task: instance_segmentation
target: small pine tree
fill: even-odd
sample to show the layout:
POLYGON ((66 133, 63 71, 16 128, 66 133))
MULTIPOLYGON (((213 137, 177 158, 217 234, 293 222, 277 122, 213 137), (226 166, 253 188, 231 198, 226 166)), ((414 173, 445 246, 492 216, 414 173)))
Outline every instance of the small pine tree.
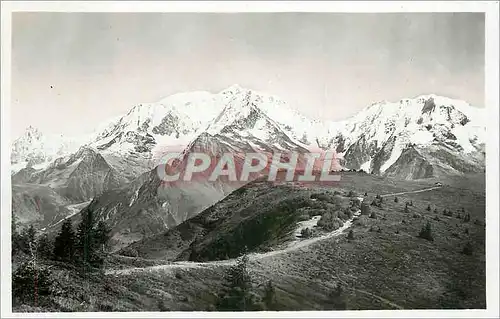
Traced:
POLYGON ((371 210, 369 205, 364 201, 361 204, 361 214, 364 215, 370 215, 371 210))
POLYGON ((275 311, 277 310, 276 294, 274 286, 271 280, 269 280, 266 285, 265 287, 263 300, 266 310, 275 311))
POLYGON ((464 233, 468 235, 469 233, 469 229, 467 227, 464 232, 466 232, 464 233))
POLYGON ((394 200, 395 203, 399 203, 397 202, 399 201, 397 197, 395 197, 394 200))
POLYGON ((364 196, 368 196, 367 191, 366 193, 365 191, 364 196))
POLYGON ((431 241, 435 240, 434 239, 432 235, 432 228, 430 222, 426 222, 428 223, 423 227, 422 228, 418 236, 418 237, 431 241))
POLYGON ((409 214, 410 212, 408 205, 405 205, 404 212, 404 213, 409 214))
POLYGON ((436 207, 434 210, 435 215, 436 214, 438 214, 438 211, 436 207))
POLYGON ((328 298, 328 302, 327 302, 329 310, 343 310, 347 309, 347 303, 345 294, 342 286, 339 282, 336 287, 329 293, 328 298))
POLYGON ((248 259, 248 255, 244 255, 239 258, 236 265, 231 267, 226 273, 224 277, 224 288, 219 295, 216 306, 218 311, 250 311, 254 309, 256 305, 255 299, 251 292, 252 282, 247 269, 248 259))
POLYGON ((432 206, 428 205, 426 210, 429 211, 431 211, 431 207, 432 206))
POLYGON ((464 222, 470 222, 471 218, 470 214, 468 212, 464 217, 464 222))
POLYGON ((410 206, 413 206, 413 203, 414 202, 410 201, 410 206))
POLYGON ((376 213, 374 212, 372 212, 369 217, 369 218, 376 219, 377 217, 376 213))
POLYGON ((54 246, 54 250, 53 254, 56 259, 64 260, 69 261, 73 260, 74 256, 75 248, 75 235, 73 230, 71 221, 67 218, 63 223, 61 227, 61 231, 60 232, 55 239, 54 246))
POLYGON ((354 240, 354 234, 352 229, 351 229, 348 234, 347 239, 350 240, 354 240))
POLYGON ((82 261, 84 265, 97 266, 102 264, 103 260, 99 253, 99 249, 102 248, 102 242, 103 238, 106 238, 107 233, 102 230, 99 234, 94 215, 92 210, 88 209, 83 213, 81 222, 78 226, 76 236, 76 250, 78 258, 82 261))

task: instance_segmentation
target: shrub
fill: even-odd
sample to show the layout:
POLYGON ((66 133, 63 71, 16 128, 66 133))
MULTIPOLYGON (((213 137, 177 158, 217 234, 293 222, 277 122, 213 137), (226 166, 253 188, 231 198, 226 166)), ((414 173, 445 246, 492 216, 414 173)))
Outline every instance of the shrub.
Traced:
POLYGON ((301 231, 301 237, 303 238, 307 238, 311 237, 312 233, 312 231, 308 228, 303 228, 301 231))
POLYGON ((323 214, 317 224, 320 227, 328 231, 330 231, 335 230, 339 228, 343 225, 343 223, 337 216, 339 215, 335 212, 328 212, 324 214, 323 214))
POLYGON ((377 219, 377 216, 375 212, 372 212, 369 217, 373 219, 377 219))
POLYGON ((338 283, 336 287, 328 294, 328 298, 327 305, 328 310, 343 310, 347 309, 347 303, 345 294, 342 287, 340 283, 338 283))
POLYGON ((364 215, 370 215, 371 211, 370 206, 366 203, 363 201, 361 204, 361 214, 364 215))
POLYGON ((350 200, 350 206, 352 207, 359 208, 361 206, 361 202, 358 198, 354 198, 350 200))
POLYGON ((125 256, 128 257, 139 257, 139 255, 138 251, 130 247, 125 247, 119 251, 119 255, 125 256))
POLYGON ((472 255, 473 253, 473 247, 471 243, 472 242, 467 242, 467 243, 464 248, 463 247, 462 253, 466 255, 472 255))
POLYGON ((277 310, 277 305, 275 289, 273 284, 271 280, 269 280, 266 285, 264 290, 264 294, 263 301, 266 310, 274 311, 277 310))
POLYGON ((426 222, 428 223, 424 226, 422 228, 418 236, 419 237, 425 239, 429 241, 433 241, 434 239, 432 235, 432 228, 430 222, 426 222))
POLYGON ((428 205, 426 210, 429 211, 431 211, 431 207, 432 206, 428 205))
POLYGON ((394 200, 395 203, 399 203, 397 202, 399 201, 397 197, 395 197, 394 200))
POLYGON ((354 240, 354 234, 352 229, 351 229, 348 234, 347 239, 350 240, 354 240))

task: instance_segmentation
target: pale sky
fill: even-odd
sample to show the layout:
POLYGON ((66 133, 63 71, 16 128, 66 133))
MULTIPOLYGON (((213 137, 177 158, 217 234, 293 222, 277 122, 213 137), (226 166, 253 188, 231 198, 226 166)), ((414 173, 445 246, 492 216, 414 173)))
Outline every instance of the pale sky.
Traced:
POLYGON ((135 104, 155 101, 177 92, 200 90, 217 92, 233 84, 280 96, 307 117, 334 120, 346 118, 371 103, 382 100, 396 101, 402 98, 431 93, 462 99, 476 106, 484 107, 484 13, 388 13, 384 14, 346 13, 163 13, 25 13, 13 13, 12 24, 12 135, 17 136, 30 124, 45 132, 73 135, 91 131, 101 122, 111 117, 125 113, 135 104))

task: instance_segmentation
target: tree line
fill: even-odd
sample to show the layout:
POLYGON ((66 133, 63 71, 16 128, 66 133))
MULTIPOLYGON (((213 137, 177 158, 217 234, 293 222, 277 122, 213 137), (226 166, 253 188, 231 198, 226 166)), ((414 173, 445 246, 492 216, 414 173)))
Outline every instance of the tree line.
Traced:
POLYGON ((83 214, 80 222, 74 231, 71 219, 65 219, 62 224, 59 232, 53 241, 49 238, 47 234, 38 234, 33 225, 18 231, 17 226, 17 220, 13 216, 12 225, 12 254, 14 255, 20 252, 28 254, 32 254, 31 250, 35 249, 37 257, 45 259, 67 262, 78 262, 92 266, 100 266, 103 262, 103 254, 106 250, 106 246, 110 238, 110 230, 105 222, 96 220, 94 214, 91 210, 86 210, 83 214))

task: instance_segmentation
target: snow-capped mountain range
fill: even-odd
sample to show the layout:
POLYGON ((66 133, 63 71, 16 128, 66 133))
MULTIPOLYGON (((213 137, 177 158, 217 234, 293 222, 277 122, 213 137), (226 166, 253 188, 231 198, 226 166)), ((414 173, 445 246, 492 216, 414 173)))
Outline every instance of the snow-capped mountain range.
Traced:
POLYGON ((130 178, 155 167, 162 153, 173 148, 183 149, 202 134, 219 137, 223 143, 246 143, 255 148, 267 147, 281 149, 303 148, 308 149, 334 149, 343 159, 342 164, 348 168, 362 169, 380 174, 391 174, 406 178, 418 178, 432 176, 442 169, 458 173, 465 171, 485 169, 476 153, 481 153, 485 138, 484 109, 474 107, 465 102, 434 95, 424 95, 395 102, 379 102, 366 107, 353 117, 337 122, 312 120, 295 111, 285 101, 273 96, 234 85, 218 93, 194 92, 175 94, 155 103, 145 103, 134 106, 128 113, 99 125, 93 134, 82 137, 45 136, 30 126, 24 135, 13 142, 11 161, 14 172, 27 165, 42 169, 57 158, 70 155, 83 145, 98 152, 120 173, 130 172, 131 160, 134 164, 130 178), (394 173, 397 160, 410 151, 423 158, 421 172, 394 173), (429 149, 434 153, 439 148, 440 157, 459 157, 460 161, 442 159, 436 164, 436 156, 430 156, 429 149))
MULTIPOLYGON (((134 241, 166 230, 194 216, 232 192, 238 185, 221 181, 163 185, 156 171, 165 152, 182 152, 181 171, 189 152, 207 152, 213 155, 229 152, 236 154, 259 151, 272 152, 298 151, 302 154, 320 149, 336 151, 344 168, 359 169, 375 174, 404 179, 415 179, 480 172, 484 172, 485 111, 462 101, 434 95, 424 95, 395 102, 379 102, 365 108, 353 117, 337 122, 311 120, 294 110, 284 101, 274 96, 247 89, 234 85, 218 93, 198 92, 176 94, 154 103, 136 105, 126 114, 102 123, 92 134, 77 138, 57 136, 45 136, 32 127, 21 137, 14 141, 12 149, 13 212, 27 223, 36 222, 45 228, 57 223, 57 218, 66 215, 70 206, 89 202, 85 209, 92 209, 98 219, 105 220, 112 229, 113 245, 119 247, 134 241)), ((243 160, 235 155, 236 165, 243 160)))

